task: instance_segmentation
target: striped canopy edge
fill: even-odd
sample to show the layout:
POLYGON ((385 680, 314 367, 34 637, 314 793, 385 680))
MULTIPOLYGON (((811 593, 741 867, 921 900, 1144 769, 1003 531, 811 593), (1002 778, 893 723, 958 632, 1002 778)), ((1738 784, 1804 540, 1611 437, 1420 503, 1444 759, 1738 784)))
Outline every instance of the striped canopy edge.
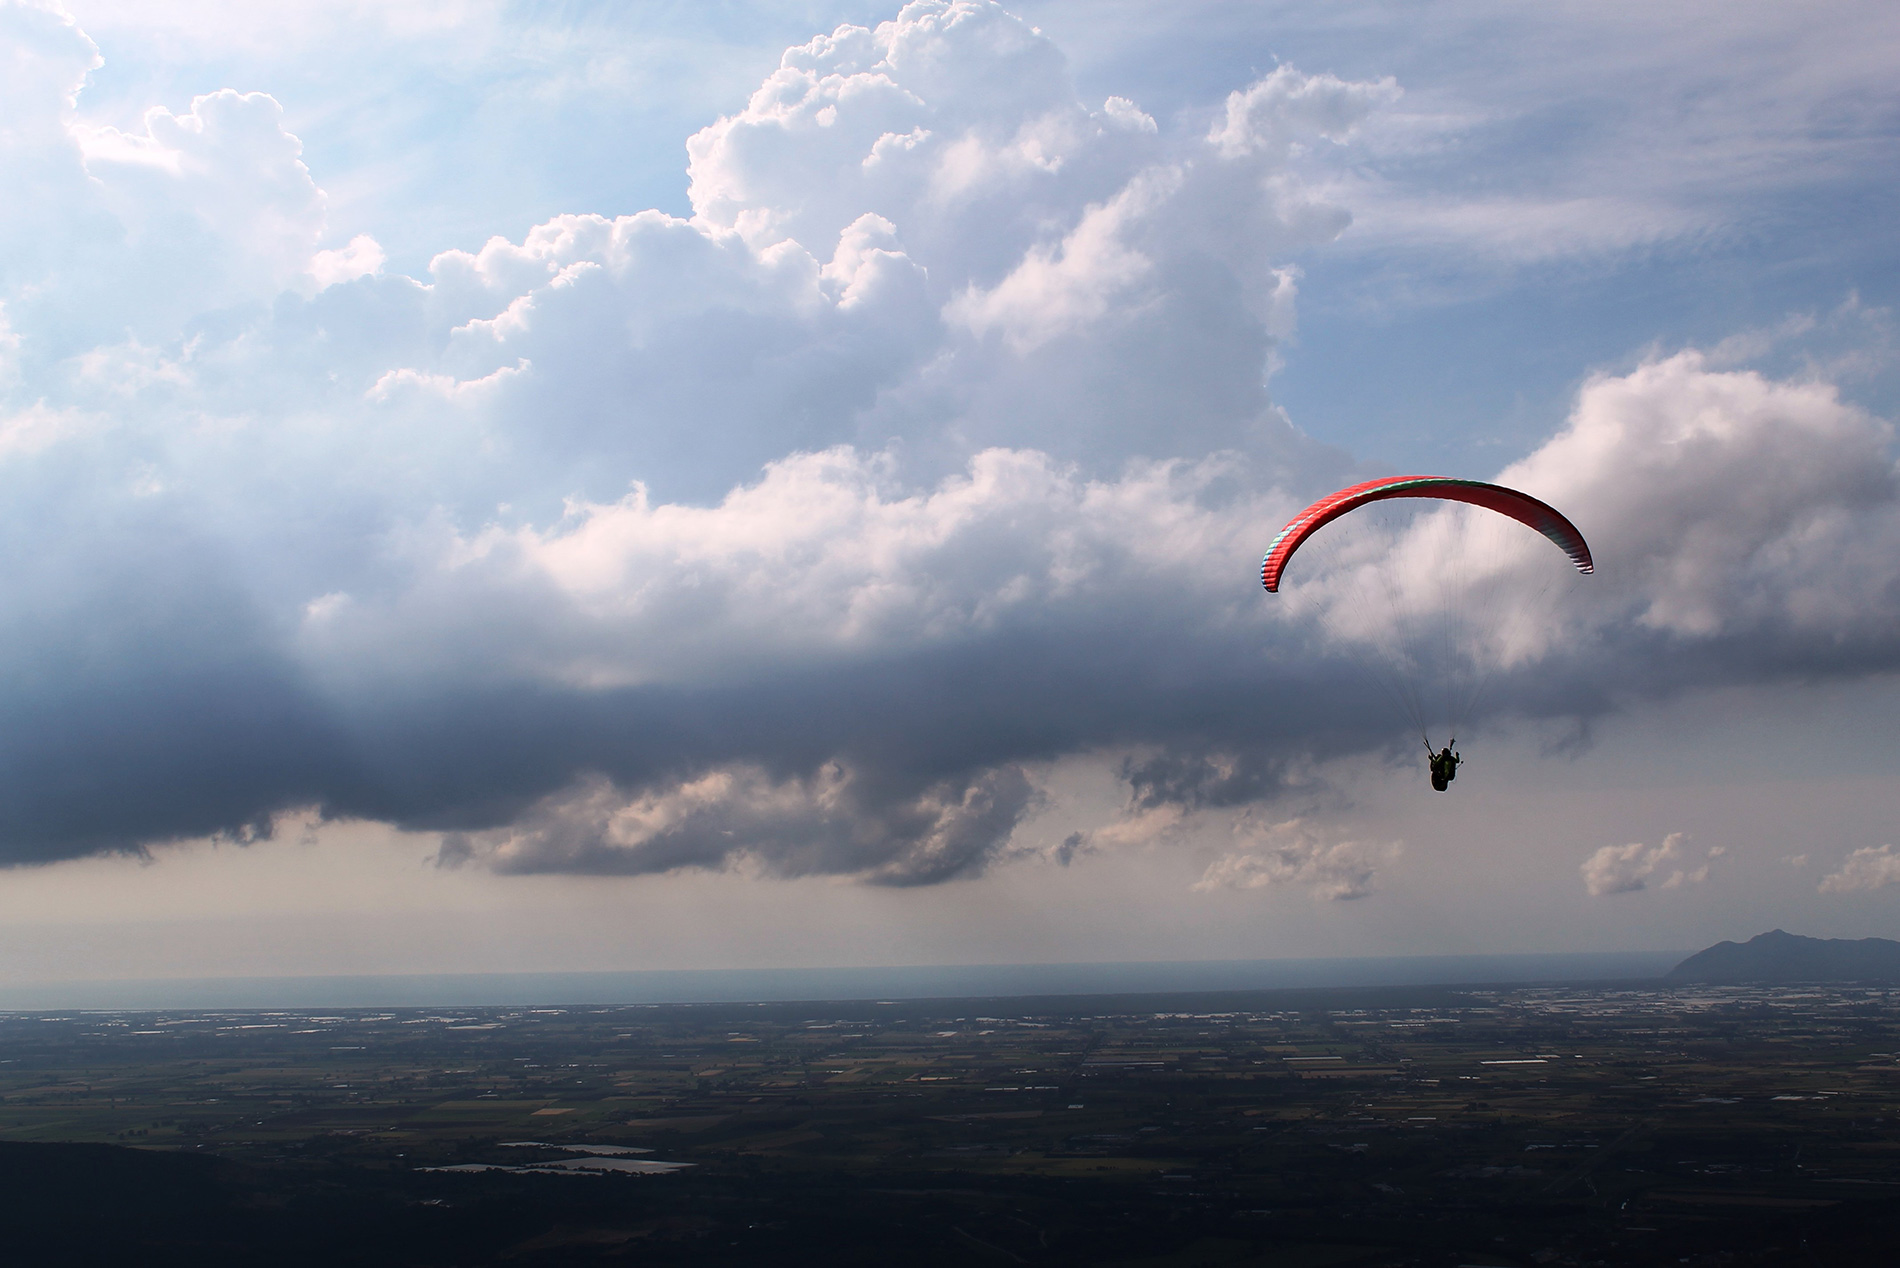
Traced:
POLYGON ((1572 522, 1550 505, 1525 493, 1492 483, 1449 477, 1412 475, 1381 478, 1355 485, 1325 496, 1303 510, 1274 538, 1262 562, 1262 581, 1266 591, 1277 592, 1285 565, 1300 545, 1325 524, 1368 503, 1395 498, 1428 498, 1462 502, 1499 512, 1540 532, 1563 550, 1581 574, 1593 573, 1594 564, 1587 542, 1572 522))

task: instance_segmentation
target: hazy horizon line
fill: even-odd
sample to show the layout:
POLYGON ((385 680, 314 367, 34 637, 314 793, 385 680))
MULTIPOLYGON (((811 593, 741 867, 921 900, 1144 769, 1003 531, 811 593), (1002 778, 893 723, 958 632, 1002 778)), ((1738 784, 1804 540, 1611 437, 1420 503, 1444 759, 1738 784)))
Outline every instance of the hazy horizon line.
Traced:
POLYGON ((1692 952, 1686 951, 1563 952, 990 964, 502 971, 40 980, 0 984, 0 1012, 60 1008, 100 1011, 182 1008, 365 1007, 454 1007, 791 1002, 1256 990, 1342 987, 1439 986, 1657 978, 1692 952))

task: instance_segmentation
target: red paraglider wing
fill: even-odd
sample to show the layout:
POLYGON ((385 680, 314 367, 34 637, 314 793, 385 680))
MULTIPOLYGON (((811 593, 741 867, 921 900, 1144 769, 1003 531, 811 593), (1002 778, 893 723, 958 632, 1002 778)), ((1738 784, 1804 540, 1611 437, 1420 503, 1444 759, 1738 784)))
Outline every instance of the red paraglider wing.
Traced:
POLYGON ((1396 476, 1365 482, 1328 495, 1303 510, 1274 538, 1263 561, 1262 578, 1266 591, 1277 592, 1283 571, 1290 557, 1315 531, 1337 518, 1371 502, 1395 498, 1426 498, 1463 502, 1496 511, 1537 530, 1560 547, 1583 574, 1593 573, 1593 561, 1586 540, 1567 518, 1548 504, 1516 490, 1478 481, 1434 476, 1396 476))

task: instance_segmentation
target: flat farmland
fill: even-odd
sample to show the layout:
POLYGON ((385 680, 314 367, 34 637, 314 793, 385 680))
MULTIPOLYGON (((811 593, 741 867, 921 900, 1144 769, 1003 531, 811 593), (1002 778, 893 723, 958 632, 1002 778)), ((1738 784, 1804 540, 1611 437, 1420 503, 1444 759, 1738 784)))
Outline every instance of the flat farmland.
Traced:
POLYGON ((885 1262, 895 1236, 915 1263, 1312 1264, 1882 1263, 1893 1238, 1887 1214, 1900 1184, 1900 995, 1878 988, 1676 989, 1609 983, 1598 987, 1380 990, 755 1005, 0 1014, 0 1164, 19 1193, 45 1188, 40 1206, 16 1204, 3 1233, 29 1247, 59 1228, 55 1258, 300 1263, 885 1262), (178 1195, 149 1212, 114 1185, 178 1195))

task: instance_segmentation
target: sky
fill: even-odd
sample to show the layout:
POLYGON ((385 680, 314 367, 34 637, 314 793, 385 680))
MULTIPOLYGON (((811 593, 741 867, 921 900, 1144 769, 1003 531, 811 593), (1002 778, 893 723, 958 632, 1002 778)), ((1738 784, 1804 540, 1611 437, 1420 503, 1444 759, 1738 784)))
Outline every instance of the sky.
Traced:
POLYGON ((0 982, 207 976, 1091 961, 1684 949, 1767 930, 1900 937, 1900 481, 1896 477, 1900 14, 1891 5, 1140 2, 671 4, 47 3, 0 2, 0 982), (1342 531, 1280 595, 1260 591, 1259 555, 1296 510, 1346 482, 1413 471, 1504 482, 1561 508, 1592 543, 1597 572, 1580 579, 1541 538, 1430 514, 1342 531), (1480 697, 1458 735, 1466 764, 1445 796, 1427 788, 1415 730, 1363 671, 1436 613, 1480 697))

